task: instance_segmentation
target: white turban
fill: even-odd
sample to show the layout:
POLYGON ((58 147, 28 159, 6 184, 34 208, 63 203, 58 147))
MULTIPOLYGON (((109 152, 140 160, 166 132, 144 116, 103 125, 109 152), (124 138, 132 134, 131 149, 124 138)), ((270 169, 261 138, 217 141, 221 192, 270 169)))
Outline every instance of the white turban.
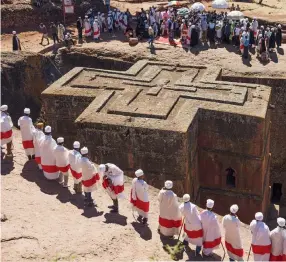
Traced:
POLYGON ((167 189, 171 189, 173 186, 173 182, 169 180, 165 181, 165 188, 167 189))
POLYGON ((6 105, 2 105, 0 108, 1 111, 7 111, 8 110, 8 106, 6 105))
POLYGON ((136 177, 139 177, 144 175, 144 174, 143 170, 139 169, 136 171, 135 172, 136 177))
POLYGON ((277 217, 277 222, 280 227, 285 227, 285 219, 281 217, 279 217, 278 219, 277 217))
POLYGON ((236 205, 232 205, 230 208, 230 212, 234 214, 236 214, 239 208, 238 205, 234 204, 236 205))
POLYGON ((15 35, 16 35, 16 31, 12 31, 12 34, 15 35))
POLYGON ((30 109, 29 108, 25 108, 24 110, 24 114, 30 114, 30 109))
POLYGON ((88 148, 87 147, 83 147, 81 150, 81 154, 83 155, 88 154, 88 148))
POLYGON ((213 208, 214 204, 214 201, 210 199, 208 199, 206 205, 207 208, 213 208))
POLYGON ((63 137, 59 137, 58 139, 57 137, 57 143, 63 143, 64 142, 64 138, 63 137))
POLYGON ((99 167, 99 172, 105 172, 106 168, 105 164, 100 164, 99 167))
POLYGON ((263 219, 263 214, 261 212, 257 212, 255 215, 255 219, 259 221, 262 221, 263 219))
POLYGON ((73 148, 77 149, 80 148, 80 142, 76 141, 74 141, 73 146, 73 148))
POLYGON ((278 28, 281 28, 281 25, 279 23, 278 28))
POLYGON ((51 131, 51 126, 46 126, 44 131, 47 133, 50 133, 51 131))
POLYGON ((184 194, 183 197, 183 201, 185 202, 189 202, 190 200, 190 195, 188 194, 184 194))

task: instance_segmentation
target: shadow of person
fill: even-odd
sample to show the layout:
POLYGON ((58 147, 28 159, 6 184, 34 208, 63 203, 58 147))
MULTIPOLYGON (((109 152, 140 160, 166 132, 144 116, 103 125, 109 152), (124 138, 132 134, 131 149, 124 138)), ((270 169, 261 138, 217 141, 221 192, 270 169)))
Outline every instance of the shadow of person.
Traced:
POLYGON ((270 52, 269 54, 270 60, 274 62, 274 63, 278 63, 278 57, 276 52, 270 52))
POLYGON ((152 239, 152 232, 148 226, 146 225, 144 225, 138 222, 132 222, 131 224, 137 233, 139 233, 140 237, 145 240, 147 241, 152 239))
POLYGON ((126 226, 127 224, 127 217, 119 214, 120 213, 106 213, 104 216, 106 220, 106 221, 103 222, 108 224, 110 223, 117 224, 122 226, 126 226))
POLYGON ((280 47, 278 48, 277 49, 277 53, 281 55, 284 55, 284 49, 280 47))
POLYGON ((14 166, 13 155, 9 156, 5 154, 2 154, 2 151, 1 154, 1 175, 5 176, 6 175, 10 174, 13 169, 15 168, 14 166))
POLYGON ((248 55, 248 58, 244 58, 242 55, 242 60, 243 64, 249 67, 252 67, 252 64, 250 63, 251 59, 251 57, 252 56, 248 55))
POLYGON ((102 216, 104 212, 102 211, 98 212, 96 208, 94 207, 89 207, 84 209, 82 214, 81 215, 87 218, 98 217, 98 216, 102 216))
POLYGON ((56 180, 49 180, 45 178, 42 171, 38 169, 37 165, 35 161, 27 161, 24 165, 22 171, 21 176, 25 179, 30 182, 35 182, 39 187, 41 191, 42 192, 49 195, 55 195, 59 193, 62 188, 56 180))
POLYGON ((58 194, 56 198, 62 203, 67 203, 71 201, 72 195, 68 188, 61 187, 58 194))
POLYGON ((222 257, 214 253, 213 252, 211 256, 207 256, 203 255, 202 257, 203 261, 221 261, 222 258, 220 258, 222 257))

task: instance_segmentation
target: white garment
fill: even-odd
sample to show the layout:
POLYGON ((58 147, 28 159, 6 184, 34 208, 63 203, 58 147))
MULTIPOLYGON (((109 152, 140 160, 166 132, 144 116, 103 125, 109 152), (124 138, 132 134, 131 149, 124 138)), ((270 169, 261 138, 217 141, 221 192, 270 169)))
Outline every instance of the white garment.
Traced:
POLYGON ((63 25, 61 24, 60 23, 57 27, 58 34, 59 40, 63 41, 64 39, 64 33, 65 29, 63 25))
POLYGON ((108 24, 108 28, 109 30, 113 30, 113 20, 111 16, 108 16, 107 20, 108 24))
POLYGON ((190 243, 197 246, 202 246, 203 238, 203 232, 202 227, 201 218, 196 206, 190 202, 186 202, 188 203, 182 203, 179 208, 183 216, 184 216, 185 232, 187 235, 185 239, 186 240, 190 243))
POLYGON ((93 37, 94 39, 98 39, 100 36, 100 27, 98 21, 95 20, 93 24, 93 37))
POLYGON ((225 244, 229 257, 237 261, 242 261, 243 259, 243 248, 240 233, 240 227, 241 223, 239 219, 235 216, 229 214, 225 216, 224 215, 222 222, 223 227, 225 231, 225 244))
POLYGON ((40 145, 41 142, 45 137, 44 133, 40 130, 35 128, 35 130, 33 132, 33 141, 35 149, 35 159, 38 164, 39 169, 42 170, 41 162, 40 145))
POLYGON ((97 189, 97 183, 99 180, 100 178, 97 169, 93 163, 86 157, 82 157, 80 163, 81 163, 82 173, 82 180, 84 192, 92 192, 97 189))
POLYGON ((142 179, 134 178, 132 182, 131 197, 131 201, 130 201, 132 204, 133 210, 137 211, 139 215, 143 217, 148 218, 149 206, 148 188, 148 184, 143 180, 142 179))
POLYGON ((57 145, 54 151, 54 153, 56 161, 56 165, 60 172, 64 175, 68 175, 69 165, 69 150, 63 146, 61 145, 57 145))
POLYGON ((33 142, 33 132, 35 129, 31 118, 27 116, 21 116, 18 121, 18 125, 20 128, 22 139, 23 146, 26 154, 27 156, 32 155, 36 154, 35 153, 33 142))
POLYGON ((91 26, 89 21, 86 17, 86 19, 84 19, 85 34, 85 36, 90 36, 92 32, 91 31, 91 26))
POLYGON ((1 112, 1 146, 5 145, 6 144, 11 142, 12 140, 12 130, 13 124, 10 116, 5 113, 6 112, 1 112))
POLYGON ((45 135, 44 139, 40 141, 40 151, 42 168, 44 173, 44 175, 47 179, 51 180, 58 179, 59 175, 58 169, 57 169, 56 165, 56 161, 54 153, 54 151, 57 145, 55 140, 53 139, 51 135, 45 135))
POLYGON ((127 15, 123 14, 122 13, 121 21, 120 22, 122 23, 120 23, 122 31, 125 32, 127 28, 128 20, 127 19, 127 15))
MULTIPOLYGON (((283 261, 283 257, 282 259, 283 253, 283 246, 285 242, 286 244, 286 230, 278 226, 270 232, 271 246, 271 252, 270 261, 283 261)), ((283 255, 286 255, 286 251, 285 254, 283 255)))
POLYGON ((182 219, 181 214, 179 209, 179 205, 178 201, 177 196, 172 190, 161 189, 158 196, 160 212, 159 215, 159 227, 160 233, 164 235, 165 236, 171 236, 178 235, 182 223, 182 219))
POLYGON ((105 189, 109 196, 114 200, 118 198, 124 198, 124 174, 122 170, 114 164, 110 163, 105 164, 108 166, 108 171, 104 172, 104 176, 111 180, 112 184, 112 187, 108 186, 106 187, 104 186, 105 189))
POLYGON ((264 222, 260 221, 253 220, 250 224, 250 229, 252 233, 252 249, 254 256, 254 261, 269 261, 270 254, 271 250, 271 247, 270 232, 268 227, 264 222), (263 254, 259 254, 262 252, 256 252, 257 249, 263 249, 263 254))
POLYGON ((201 214, 201 219, 203 230, 203 254, 207 256, 211 254, 213 250, 214 249, 218 248, 221 242, 221 234, 219 224, 216 216, 213 212, 208 210, 204 210, 201 214))
POLYGON ((252 25, 253 31, 256 32, 257 32, 258 28, 258 21, 257 20, 253 20, 252 25))
POLYGON ((69 160, 71 173, 73 177, 74 181, 75 184, 79 184, 81 182, 82 178, 81 160, 81 155, 78 151, 74 150, 70 150, 69 153, 69 160))

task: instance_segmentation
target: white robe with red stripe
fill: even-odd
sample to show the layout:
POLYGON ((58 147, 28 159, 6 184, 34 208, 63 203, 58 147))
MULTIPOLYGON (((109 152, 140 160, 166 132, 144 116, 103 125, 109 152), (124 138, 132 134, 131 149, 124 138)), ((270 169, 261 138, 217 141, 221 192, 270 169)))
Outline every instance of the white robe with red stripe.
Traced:
POLYGON ((193 204, 189 202, 185 203, 182 203, 179 208, 181 213, 184 217, 184 230, 187 236, 186 236, 185 240, 194 245, 198 246, 202 246, 202 244, 203 238, 202 240, 203 234, 202 225, 200 215, 197 209, 196 205, 193 204))
POLYGON ((271 247, 270 232, 268 227, 264 222, 260 221, 253 220, 250 225, 250 229, 252 233, 252 251, 254 255, 254 261, 269 261, 271 251, 271 247))
POLYGON ((55 140, 53 139, 51 135, 45 135, 44 139, 40 142, 40 147, 41 163, 44 175, 47 179, 52 180, 58 179, 59 175, 59 173, 56 165, 56 161, 54 153, 54 151, 57 145, 55 140))
POLYGON ((132 205, 133 209, 133 210, 137 211, 139 215, 145 218, 148 218, 149 206, 148 189, 148 185, 144 180, 136 178, 134 178, 132 182, 131 197, 130 201, 132 205))
POLYGON ((70 169, 69 158, 69 150, 65 148, 65 147, 61 145, 57 145, 54 151, 54 153, 56 161, 56 165, 59 171, 64 175, 68 175, 69 167, 70 169))
POLYGON ((274 229, 270 232, 271 246, 271 250, 270 261, 285 261, 285 259, 283 259, 283 255, 284 255, 286 259, 286 253, 283 252, 283 246, 285 242, 286 244, 286 230, 278 226, 278 227, 274 229))
POLYGON ((230 258, 237 261, 242 261, 243 259, 243 252, 244 254, 240 233, 240 227, 241 223, 239 219, 235 216, 229 214, 225 216, 224 215, 222 222, 223 227, 225 231, 225 246, 227 250, 227 252, 230 258))
POLYGON ((82 177, 81 160, 81 155, 78 151, 74 150, 70 150, 69 152, 69 156, 70 170, 74 180, 74 184, 78 184, 82 181, 82 177))
POLYGON ((87 36, 91 36, 92 32, 91 27, 91 25, 88 19, 84 19, 84 23, 85 33, 86 38, 87 36))
POLYGON ((1 146, 5 145, 6 144, 11 142, 12 141, 12 137, 13 135, 12 130, 13 124, 10 116, 3 112, 1 112, 1 146))
POLYGON ((84 192, 89 193, 87 192, 92 192, 97 189, 97 184, 100 179, 97 169, 93 163, 86 157, 81 157, 80 164, 81 162, 82 176, 82 183, 84 191, 84 192))
POLYGON ((100 36, 100 29, 99 22, 95 20, 93 24, 93 37, 96 41, 100 36))
POLYGON ((112 199, 114 200, 118 198, 124 198, 124 174, 122 170, 120 168, 113 164, 109 163, 105 164, 108 166, 108 171, 104 172, 104 175, 106 175, 106 177, 103 181, 102 185, 103 187, 112 199), (110 179, 112 183, 112 184, 109 185, 108 183, 108 179, 110 179))
POLYGON ((285 236, 283 244, 283 250, 282 261, 286 261, 286 233, 285 231, 285 236))
POLYGON ((201 219, 203 230, 203 254, 207 256, 212 254, 213 249, 218 249, 221 242, 221 234, 219 224, 216 216, 213 212, 208 210, 204 210, 201 214, 201 219))
POLYGON ((40 170, 42 170, 41 161, 40 148, 40 144, 41 142, 45 137, 44 133, 40 130, 36 128, 33 132, 33 140, 35 151, 35 160, 37 163, 40 170))
POLYGON ((187 38, 186 36, 187 40, 187 45, 190 45, 191 41, 191 35, 192 29, 190 25, 187 32, 187 38))
POLYGON ((182 217, 179 209, 179 205, 177 195, 171 190, 167 190, 163 188, 164 189, 161 189, 158 196, 160 212, 159 217, 159 227, 160 233, 164 235, 165 236, 171 236, 178 235, 179 233, 180 228, 182 224, 182 217))
POLYGON ((35 151, 33 141, 33 132, 35 129, 31 118, 27 116, 21 116, 18 121, 18 125, 20 128, 22 138, 22 142, 25 152, 27 156, 36 154, 35 153, 35 151))

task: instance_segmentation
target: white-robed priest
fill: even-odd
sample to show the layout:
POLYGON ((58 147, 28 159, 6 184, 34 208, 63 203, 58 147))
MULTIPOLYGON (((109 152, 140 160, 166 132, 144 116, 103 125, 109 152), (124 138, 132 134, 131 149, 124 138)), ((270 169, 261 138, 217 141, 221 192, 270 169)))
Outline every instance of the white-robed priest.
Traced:
POLYGON ((97 185, 100 179, 97 169, 94 164, 89 160, 88 153, 88 148, 84 147, 81 150, 81 154, 82 156, 80 161, 81 165, 82 173, 82 183, 85 196, 85 200, 84 202, 85 206, 93 206, 94 202, 91 195, 93 191, 97 190, 97 185))
POLYGON ((20 128, 22 139, 22 141, 23 147, 28 158, 30 160, 35 158, 35 152, 33 140, 33 133, 35 129, 31 118, 30 117, 30 110, 29 108, 25 108, 24 111, 24 116, 20 117, 18 121, 18 125, 20 128))
POLYGON ((225 231, 225 246, 228 254, 231 261, 243 261, 243 254, 244 252, 240 234, 240 229, 241 223, 236 213, 238 212, 239 208, 237 205, 232 205, 230 208, 230 214, 224 216, 222 221, 222 225, 225 231))
POLYGON ((144 180, 144 174, 143 170, 139 169, 135 173, 136 178, 133 179, 132 184, 130 199, 130 201, 132 205, 133 210, 137 211, 138 215, 139 215, 137 220, 141 223, 146 224, 148 220, 149 204, 148 189, 148 185, 144 180))
POLYGON ((183 197, 183 199, 184 203, 181 204, 179 208, 184 218, 184 229, 186 236, 183 242, 184 245, 188 247, 189 243, 196 246, 196 254, 199 254, 201 250, 203 239, 203 233, 201 219, 197 206, 190 202, 190 195, 186 193, 183 197))
POLYGON ((253 220, 250 224, 250 228, 252 235, 252 243, 251 241, 252 246, 252 250, 254 257, 254 261, 269 261, 271 250, 271 245, 270 232, 268 227, 263 221, 263 215, 260 211, 255 214, 255 220, 253 220))
POLYGON ((113 202, 113 205, 108 207, 112 208, 112 212, 118 212, 119 205, 118 200, 120 198, 124 198, 124 174, 122 170, 114 164, 110 163, 106 163, 108 164, 102 164, 99 166, 99 170, 102 175, 103 173, 103 180, 102 185, 105 190, 111 198, 113 202))
POLYGON ((158 231, 163 235, 168 237, 172 237, 179 234, 179 231, 182 224, 182 218, 181 213, 179 209, 179 205, 177 196, 172 190, 173 186, 173 182, 169 180, 165 181, 165 186, 160 191, 158 196, 160 213, 159 214, 159 226, 158 231))
POLYGON ((201 219, 203 230, 203 255, 208 256, 212 255, 213 250, 218 248, 221 242, 221 234, 219 224, 217 218, 217 217, 212 211, 212 209, 214 205, 214 201, 210 199, 208 199, 206 205, 206 210, 204 210, 201 214, 201 219))

